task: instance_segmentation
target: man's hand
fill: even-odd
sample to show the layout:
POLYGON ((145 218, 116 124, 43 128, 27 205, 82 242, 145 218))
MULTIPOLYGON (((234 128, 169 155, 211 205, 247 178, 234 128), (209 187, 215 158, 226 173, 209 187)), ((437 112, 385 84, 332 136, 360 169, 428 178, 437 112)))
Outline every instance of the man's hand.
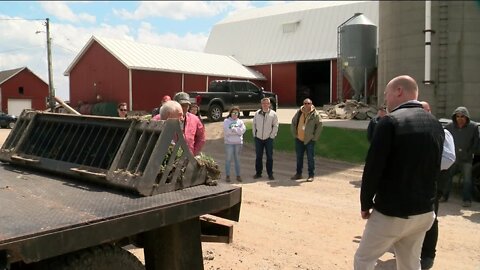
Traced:
POLYGON ((370 209, 366 211, 361 211, 361 215, 362 219, 368 219, 370 217, 371 213, 371 209, 370 209))

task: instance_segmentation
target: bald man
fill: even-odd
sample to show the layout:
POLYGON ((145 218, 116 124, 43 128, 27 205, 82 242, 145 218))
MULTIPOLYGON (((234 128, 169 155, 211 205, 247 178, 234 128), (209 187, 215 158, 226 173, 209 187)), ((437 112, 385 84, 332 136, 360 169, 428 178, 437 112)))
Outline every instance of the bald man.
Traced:
POLYGON ((159 113, 157 118, 157 116, 152 119, 157 120, 163 119, 161 120, 172 119, 178 119, 183 120, 184 116, 183 112, 182 107, 179 103, 175 101, 169 100, 162 104, 162 108, 161 106, 159 113))
POLYGON ((444 138, 444 132, 440 123, 429 113, 425 111, 417 100, 418 96, 418 87, 416 81, 409 76, 403 75, 391 80, 387 85, 384 93, 386 106, 389 113, 380 120, 376 127, 367 156, 363 174, 360 194, 361 210, 361 217, 367 220, 362 238, 354 259, 354 269, 373 269, 378 258, 393 246, 396 259, 397 270, 420 269, 420 254, 425 233, 432 225, 435 217, 433 206, 433 199, 435 195, 435 183, 439 176, 444 138))

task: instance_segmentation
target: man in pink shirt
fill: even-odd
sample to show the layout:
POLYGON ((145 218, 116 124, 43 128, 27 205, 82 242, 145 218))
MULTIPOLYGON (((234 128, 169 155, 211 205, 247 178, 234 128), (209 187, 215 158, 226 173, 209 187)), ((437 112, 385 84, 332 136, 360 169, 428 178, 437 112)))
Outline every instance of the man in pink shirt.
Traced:
POLYGON ((174 100, 178 102, 182 107, 184 115, 184 120, 182 126, 183 131, 185 140, 187 145, 193 154, 195 156, 200 154, 202 148, 205 143, 205 130, 203 125, 197 116, 187 111, 191 104, 188 93, 183 92, 179 92, 174 96, 174 100))

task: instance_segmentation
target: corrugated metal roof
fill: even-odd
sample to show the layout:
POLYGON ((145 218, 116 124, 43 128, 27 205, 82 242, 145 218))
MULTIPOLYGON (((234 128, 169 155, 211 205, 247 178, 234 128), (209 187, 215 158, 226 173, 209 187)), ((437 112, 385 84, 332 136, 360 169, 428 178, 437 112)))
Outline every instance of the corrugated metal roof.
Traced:
POLYGON ((332 59, 337 57, 337 27, 349 19, 356 13, 362 13, 378 26, 379 5, 377 1, 313 1, 311 2, 296 2, 257 9, 248 10, 231 16, 220 22, 213 27, 206 45, 205 52, 214 53, 233 56, 246 66, 274 63, 332 59))
POLYGON ((64 73, 67 77, 72 69, 95 40, 129 69, 174 72, 189 74, 240 78, 249 79, 265 80, 265 77, 260 73, 254 70, 244 66, 234 58, 229 56, 199 52, 167 48, 154 45, 140 43, 132 41, 113 39, 93 36, 77 56, 64 73))
POLYGON ((27 67, 22 67, 20 68, 12 69, 10 70, 0 71, 0 84, 4 84, 3 83, 17 74, 21 71, 27 67))

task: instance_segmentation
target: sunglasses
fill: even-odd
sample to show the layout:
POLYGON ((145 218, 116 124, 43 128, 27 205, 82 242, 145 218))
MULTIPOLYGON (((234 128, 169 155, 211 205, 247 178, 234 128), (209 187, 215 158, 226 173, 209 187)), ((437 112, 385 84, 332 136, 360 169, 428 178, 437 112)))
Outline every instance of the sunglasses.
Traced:
POLYGON ((240 113, 236 112, 233 112, 230 114, 234 115, 238 115, 240 113))
POLYGON ((127 111, 127 109, 118 109, 121 111, 127 111))

